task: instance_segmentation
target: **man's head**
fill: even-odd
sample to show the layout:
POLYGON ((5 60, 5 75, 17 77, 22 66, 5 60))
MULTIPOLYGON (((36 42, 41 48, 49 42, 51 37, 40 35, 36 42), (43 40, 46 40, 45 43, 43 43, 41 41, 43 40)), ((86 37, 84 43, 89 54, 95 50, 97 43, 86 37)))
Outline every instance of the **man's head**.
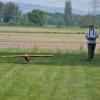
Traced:
POLYGON ((89 27, 89 29, 94 29, 94 25, 92 24, 90 24, 89 27))

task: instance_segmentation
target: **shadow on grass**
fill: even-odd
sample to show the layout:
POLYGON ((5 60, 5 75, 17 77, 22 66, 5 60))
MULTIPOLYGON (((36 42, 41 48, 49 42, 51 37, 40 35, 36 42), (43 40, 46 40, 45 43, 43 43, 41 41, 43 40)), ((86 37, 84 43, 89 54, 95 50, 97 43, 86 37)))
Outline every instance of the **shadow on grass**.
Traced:
MULTIPOLYGON (((47 65, 62 66, 79 66, 94 67, 99 67, 100 65, 100 55, 98 54, 96 54, 94 60, 89 62, 87 60, 86 62, 87 54, 83 52, 68 52, 64 53, 50 53, 54 55, 53 57, 36 57, 32 58, 32 60, 30 64, 31 65, 35 64, 40 65, 47 65)), ((24 58, 19 57, 15 58, 17 57, 13 58, 0 58, 0 64, 6 63, 13 64, 26 64, 24 60, 24 58)), ((0 55, 5 55, 3 54, 8 55, 9 55, 9 52, 0 52, 0 55)), ((11 53, 10 54, 10 55, 14 55, 15 53, 15 52, 11 53)), ((23 54, 21 53, 16 53, 16 56, 18 54, 23 54)), ((46 53, 42 53, 40 54, 44 54, 46 53)), ((38 54, 40 53, 35 53, 38 54)))

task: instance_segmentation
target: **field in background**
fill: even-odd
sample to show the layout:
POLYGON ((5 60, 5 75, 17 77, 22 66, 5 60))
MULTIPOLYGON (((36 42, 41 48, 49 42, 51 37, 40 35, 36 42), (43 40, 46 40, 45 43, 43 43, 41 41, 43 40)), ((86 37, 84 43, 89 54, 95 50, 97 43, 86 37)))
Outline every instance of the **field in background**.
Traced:
POLYGON ((46 27, 12 27, 14 26, 10 27, 9 26, 7 27, 3 26, 1 27, 0 25, 0 33, 45 33, 58 34, 66 34, 75 33, 73 34, 77 33, 75 34, 80 33, 84 33, 85 29, 79 28, 57 28, 53 27, 55 28, 51 27, 52 28, 48 27, 50 28, 46 27))
MULTIPOLYGON (((84 33, 85 31, 85 29, 75 28, 47 28, 39 27, 41 28, 35 27, 36 28, 32 27, 0 27, 0 48, 27 48, 25 49, 30 48, 39 48, 54 49, 58 49, 75 50, 85 50, 86 48, 86 41, 84 37, 84 34, 80 34, 80 33, 84 33)), ((98 40, 97 43, 98 41, 97 49, 100 50, 100 39, 98 39, 98 40)))
MULTIPOLYGON (((74 28, 76 27, 70 28, 62 28, 48 27, 24 27, 18 26, 20 27, 16 26, 0 26, 0 31, 1 35, 3 33, 45 33, 58 34, 84 34, 84 32, 88 29, 82 28, 77 28, 79 27, 74 28)), ((100 34, 100 29, 98 29, 97 30, 100 34)))
MULTIPOLYGON (((44 58, 46 57, 41 58, 37 57, 38 58, 33 58, 30 64, 26 64, 23 59, 24 58, 6 58, 4 59, 0 58, 0 100, 99 100, 100 98, 100 61, 99 63, 100 55, 96 53, 95 60, 92 62, 87 62, 86 59, 86 53, 78 52, 68 52, 52 51, 48 51, 35 49, 33 50, 29 50, 28 52, 35 54, 53 54, 54 56, 55 57, 44 58)), ((1 50, 0 51, 0 55, 8 55, 21 54, 26 52, 25 50, 3 49, 1 50)))

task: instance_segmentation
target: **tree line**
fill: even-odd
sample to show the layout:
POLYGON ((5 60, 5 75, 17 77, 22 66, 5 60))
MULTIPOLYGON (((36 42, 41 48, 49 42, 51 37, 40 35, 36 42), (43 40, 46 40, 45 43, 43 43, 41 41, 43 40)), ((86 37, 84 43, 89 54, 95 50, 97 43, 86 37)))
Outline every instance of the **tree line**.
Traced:
MULTIPOLYGON (((67 0, 65 6, 64 14, 56 12, 57 13, 50 13, 46 12, 36 9, 29 12, 25 14, 23 14, 19 7, 19 6, 12 2, 8 2, 6 3, 0 2, 0 25, 33 25, 37 26, 50 25, 55 25, 59 27, 62 26, 76 26, 85 27, 90 23, 92 22, 93 18, 94 17, 90 14, 85 15, 73 14, 72 12, 72 8, 71 1, 69 0, 67 0)), ((99 27, 100 25, 100 15, 96 15, 96 23, 99 27)))

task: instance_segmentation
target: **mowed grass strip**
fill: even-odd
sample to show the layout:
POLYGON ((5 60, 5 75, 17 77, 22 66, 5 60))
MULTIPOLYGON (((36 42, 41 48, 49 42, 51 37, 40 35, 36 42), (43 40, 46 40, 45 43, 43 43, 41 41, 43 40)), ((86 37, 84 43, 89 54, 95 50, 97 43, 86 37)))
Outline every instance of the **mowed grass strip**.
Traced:
POLYGON ((75 27, 71 28, 62 28, 50 27, 52 28, 48 27, 24 27, 10 26, 0 26, 0 34, 5 34, 3 33, 8 34, 6 33, 11 34, 21 33, 19 34, 24 33, 29 33, 27 34, 32 33, 44 33, 42 34, 46 33, 49 34, 47 33, 54 34, 78 34, 86 32, 85 31, 85 29, 83 28, 73 28, 75 27))
MULTIPOLYGON (((86 58, 86 53, 81 53, 77 52, 71 53, 73 52, 67 53, 69 52, 65 53, 54 53, 54 57, 52 58, 34 58, 30 64, 27 64, 22 61, 18 61, 22 59, 16 58, 16 60, 12 59, 9 60, 7 57, 4 62, 1 58, 0 61, 0 100, 99 100, 100 98, 100 64, 99 60, 100 58, 98 53, 95 57, 95 60, 92 62, 88 62, 84 59, 86 58)), ((14 53, 13 51, 12 54, 14 53)))
MULTIPOLYGON (((99 79, 100 73, 100 69, 98 68, 86 68, 78 66, 74 68, 70 66, 62 67, 61 69, 61 66, 57 67, 53 66, 44 66, 32 65, 34 66, 27 65, 23 66, 23 69, 21 64, 13 68, 8 71, 9 72, 4 72, 1 78, 0 79, 0 100, 19 100, 17 99, 26 100, 66 100, 99 100, 100 96, 100 85, 99 87, 100 81, 100 77, 99 79), (15 68, 17 67, 19 68, 15 68), (15 70, 16 69, 16 72, 15 70)), ((13 66, 13 64, 12 64, 9 66, 13 66)), ((4 67, 5 63, 3 66, 4 67)))

